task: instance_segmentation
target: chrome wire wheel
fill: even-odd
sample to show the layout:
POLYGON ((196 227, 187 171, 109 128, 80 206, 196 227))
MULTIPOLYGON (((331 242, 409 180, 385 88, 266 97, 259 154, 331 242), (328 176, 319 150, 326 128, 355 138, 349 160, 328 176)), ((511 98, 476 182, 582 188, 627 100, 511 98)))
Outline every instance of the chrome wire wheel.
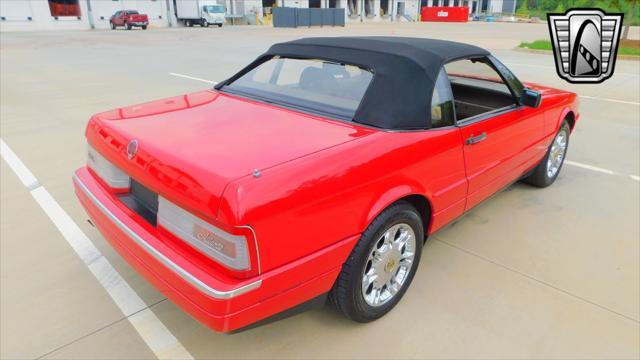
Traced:
POLYGON ((402 288, 410 274, 416 250, 416 237, 413 228, 404 222, 394 225, 387 229, 374 245, 366 261, 362 276, 362 292, 365 302, 372 307, 378 307, 390 301, 402 288))
POLYGON ((549 155, 547 162, 547 178, 553 178, 557 175, 564 160, 567 148, 568 142, 568 133, 567 129, 563 128, 559 132, 554 139, 550 150, 549 155))

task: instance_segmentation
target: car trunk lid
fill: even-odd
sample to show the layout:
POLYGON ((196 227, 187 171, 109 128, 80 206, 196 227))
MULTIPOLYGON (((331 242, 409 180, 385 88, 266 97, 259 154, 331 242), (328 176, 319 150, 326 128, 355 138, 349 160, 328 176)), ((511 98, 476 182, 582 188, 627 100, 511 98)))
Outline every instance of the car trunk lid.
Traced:
POLYGON ((321 150, 365 136, 375 131, 351 124, 330 120, 262 103, 212 91, 205 91, 196 93, 118 109, 94 116, 87 129, 87 136, 90 143, 107 158, 137 181, 150 189, 192 211, 210 217, 216 217, 219 202, 226 185, 233 180, 321 150), (139 147, 136 156, 127 155, 127 147, 134 139, 139 147))

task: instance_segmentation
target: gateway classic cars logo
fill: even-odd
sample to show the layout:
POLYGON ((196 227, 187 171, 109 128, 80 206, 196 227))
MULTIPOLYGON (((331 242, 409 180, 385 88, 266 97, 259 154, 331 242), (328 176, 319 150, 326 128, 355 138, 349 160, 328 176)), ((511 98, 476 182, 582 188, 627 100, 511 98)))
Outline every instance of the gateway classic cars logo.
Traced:
POLYGON ((607 14, 599 9, 572 9, 563 14, 548 14, 548 22, 554 53, 556 68, 559 76, 572 83, 600 83, 612 76, 614 69, 622 22, 623 14, 607 14))

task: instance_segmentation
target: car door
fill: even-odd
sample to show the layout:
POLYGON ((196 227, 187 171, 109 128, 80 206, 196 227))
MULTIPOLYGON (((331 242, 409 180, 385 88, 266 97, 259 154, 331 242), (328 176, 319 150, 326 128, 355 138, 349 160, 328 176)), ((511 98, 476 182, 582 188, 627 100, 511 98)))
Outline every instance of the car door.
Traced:
POLYGON ((421 171, 425 189, 429 189, 433 215, 433 219, 428 230, 430 233, 436 231, 464 213, 467 193, 467 185, 463 147, 461 143, 460 130, 455 125, 455 114, 452 90, 446 72, 442 68, 436 80, 431 101, 431 122, 429 130, 422 132, 423 140, 415 142, 420 146, 420 152, 426 157, 421 166, 421 171))
POLYGON ((521 106, 518 99, 523 88, 510 72, 503 74, 507 69, 493 58, 484 57, 457 61, 445 66, 451 82, 456 104, 457 125, 460 129, 462 138, 468 187, 467 200, 465 210, 468 210, 516 180, 542 157, 544 150, 540 145, 544 132, 544 116, 538 109, 521 106))
POLYGON ((119 25, 119 26, 123 24, 122 18, 123 14, 123 12, 122 11, 118 11, 114 16, 113 22, 115 25, 119 25))

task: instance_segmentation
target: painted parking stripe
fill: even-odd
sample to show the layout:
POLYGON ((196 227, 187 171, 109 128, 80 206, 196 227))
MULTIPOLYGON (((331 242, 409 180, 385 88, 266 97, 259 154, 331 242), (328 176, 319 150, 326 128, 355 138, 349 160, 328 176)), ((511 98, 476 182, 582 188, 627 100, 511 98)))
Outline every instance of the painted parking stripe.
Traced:
MULTIPOLYGON (((626 104, 636 105, 640 105, 640 102, 636 102, 623 100, 596 97, 583 95, 579 95, 580 98, 587 99, 604 101, 611 102, 626 104)), ((177 73, 170 72, 167 74, 174 76, 188 79, 207 83, 215 85, 219 82, 191 76, 177 73)))
POLYGON ((38 181, 32 173, 19 159, 16 155, 7 145, 4 140, 0 139, 0 151, 2 156, 12 169, 24 186, 31 190, 36 188, 40 185, 38 181))
MULTIPOLYGON (((611 170, 598 167, 590 165, 567 160, 564 160, 566 164, 610 175, 624 175, 615 172, 611 170)), ((629 104, 640 105, 640 103, 613 99, 601 98, 580 95, 581 98, 616 102, 629 104)), ((176 76, 188 79, 209 83, 214 84, 218 83, 210 80, 208 80, 194 77, 182 74, 174 73, 169 72, 169 75, 176 76)), ((629 175, 630 178, 637 181, 640 181, 639 177, 635 175, 629 175)))
POLYGON ((565 160, 565 163, 569 165, 586 169, 593 171, 611 175, 615 175, 615 172, 611 170, 598 167, 567 160, 565 160))
POLYGON ((188 79, 198 81, 207 83, 212 84, 214 85, 218 83, 218 82, 213 81, 195 77, 187 75, 176 73, 171 72, 167 74, 174 76, 188 79))
MULTIPOLYGON (((504 62, 505 65, 513 66, 532 67, 540 68, 553 69, 555 70, 557 68, 554 66, 535 64, 530 64, 516 63, 505 61, 504 62)), ((636 73, 616 72, 615 71, 614 75, 619 75, 635 77, 639 76, 640 74, 636 73)))
POLYGON ((589 99, 603 101, 619 103, 623 104, 640 105, 640 102, 636 102, 623 100, 596 97, 583 95, 579 95, 580 98, 585 99, 589 99))
POLYGON ((613 170, 603 168, 586 164, 581 163, 568 160, 565 160, 565 164, 597 172, 609 175, 621 176, 625 177, 627 176, 633 180, 640 181, 640 176, 634 175, 627 175, 613 171, 613 170))
POLYGON ((107 292, 141 337, 159 359, 193 359, 193 357, 155 315, 138 295, 121 276, 72 219, 40 183, 2 138, 0 139, 1 155, 4 160, 27 188, 32 196, 63 236, 68 243, 107 292))

